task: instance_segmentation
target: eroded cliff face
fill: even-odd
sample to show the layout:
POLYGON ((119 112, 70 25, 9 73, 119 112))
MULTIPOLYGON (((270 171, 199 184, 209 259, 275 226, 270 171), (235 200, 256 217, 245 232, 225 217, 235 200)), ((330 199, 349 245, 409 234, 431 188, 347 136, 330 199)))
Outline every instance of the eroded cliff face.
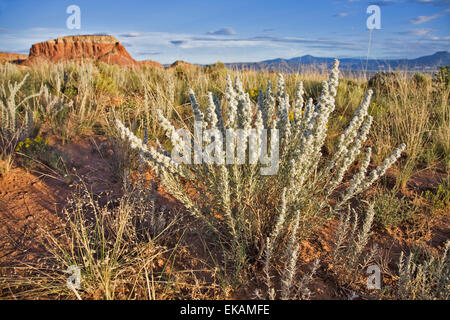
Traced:
POLYGON ((9 53, 5 52, 0 52, 0 64, 7 63, 5 62, 14 63, 20 63, 24 61, 28 58, 28 55, 24 54, 9 53))
POLYGON ((23 64, 28 65, 41 61, 58 62, 72 60, 91 60, 103 62, 110 64, 115 64, 128 67, 132 66, 149 65, 163 67, 162 65, 154 61, 142 63, 137 61, 132 58, 125 48, 116 37, 112 36, 98 35, 83 35, 79 36, 68 36, 42 42, 32 45, 28 59, 23 64))

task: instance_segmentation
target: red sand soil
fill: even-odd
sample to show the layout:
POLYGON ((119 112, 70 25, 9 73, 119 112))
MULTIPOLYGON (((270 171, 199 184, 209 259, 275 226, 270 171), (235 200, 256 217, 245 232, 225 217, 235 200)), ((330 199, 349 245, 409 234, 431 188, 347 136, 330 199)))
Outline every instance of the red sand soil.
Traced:
MULTIPOLYGON (((96 146, 102 143, 101 138, 90 138, 92 139, 74 141, 59 148, 69 159, 68 165, 71 169, 70 175, 74 177, 66 181, 63 176, 56 179, 45 173, 30 173, 19 167, 14 169, 0 177, 0 266, 8 265, 8 262, 23 256, 31 257, 33 245, 33 239, 36 235, 38 226, 51 229, 56 225, 60 223, 58 215, 66 203, 68 196, 75 190, 76 180, 81 178, 95 195, 106 191, 110 191, 116 194, 120 192, 120 186, 113 182, 113 175, 109 166, 100 153, 96 151, 96 146)), ((51 140, 51 144, 56 142, 51 140)))

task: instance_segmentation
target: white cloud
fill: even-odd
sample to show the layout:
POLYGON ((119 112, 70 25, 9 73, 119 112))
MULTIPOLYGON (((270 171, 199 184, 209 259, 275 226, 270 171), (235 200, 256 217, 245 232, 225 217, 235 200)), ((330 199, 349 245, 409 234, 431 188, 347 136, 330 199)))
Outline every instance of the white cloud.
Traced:
POLYGON ((213 35, 235 35, 236 33, 237 32, 233 29, 229 27, 225 27, 214 31, 210 31, 206 34, 213 35))
POLYGON ((443 15, 441 14, 434 14, 436 15, 426 16, 419 16, 410 20, 410 23, 416 25, 428 22, 441 16, 443 15))
POLYGON ((412 34, 410 35, 418 36, 420 37, 425 36, 429 34, 433 31, 433 29, 427 28, 419 28, 417 29, 412 29, 407 32, 407 34, 412 34))
POLYGON ((445 15, 450 12, 450 9, 446 9, 446 10, 440 13, 435 14, 430 16, 419 16, 410 20, 410 23, 416 25, 428 22, 435 19, 445 15))
POLYGON ((119 35, 122 37, 132 38, 141 36, 141 33, 137 32, 130 32, 121 34, 119 35))
POLYGON ((449 7, 450 5, 450 0, 415 0, 415 2, 423 4, 430 4, 439 7, 449 7))
POLYGON ((350 14, 349 13, 343 12, 341 13, 335 14, 334 17, 346 17, 350 14))
POLYGON ((446 41, 450 40, 450 36, 439 37, 437 36, 433 36, 429 38, 432 40, 437 41, 441 40, 446 41))

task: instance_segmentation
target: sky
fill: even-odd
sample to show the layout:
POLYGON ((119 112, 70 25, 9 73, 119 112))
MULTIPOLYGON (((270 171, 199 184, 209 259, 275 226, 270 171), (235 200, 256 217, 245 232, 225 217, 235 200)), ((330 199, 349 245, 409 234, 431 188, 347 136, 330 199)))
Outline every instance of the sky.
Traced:
POLYGON ((184 60, 192 63, 207 64, 218 62, 251 62, 277 58, 291 58, 306 55, 325 57, 413 58, 432 54, 438 51, 448 51, 450 47, 450 0, 385 0, 377 1, 355 0, 278 0, 274 1, 216 0, 157 0, 113 0, 52 0, 27 1, 23 0, 0 0, 0 51, 23 53, 28 53, 32 44, 62 36, 78 34, 106 34, 116 36, 136 60, 150 59, 163 63, 171 63, 177 60, 184 60), (371 14, 366 12, 369 5, 379 5, 381 28, 369 30, 366 23, 371 14), (80 29, 68 29, 66 23, 70 15, 66 11, 69 5, 77 5, 80 9, 80 29))

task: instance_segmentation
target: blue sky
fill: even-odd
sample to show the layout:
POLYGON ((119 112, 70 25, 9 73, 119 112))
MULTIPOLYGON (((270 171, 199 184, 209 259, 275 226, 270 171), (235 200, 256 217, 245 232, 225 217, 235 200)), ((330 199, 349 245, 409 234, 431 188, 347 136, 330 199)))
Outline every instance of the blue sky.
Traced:
POLYGON ((194 63, 235 62, 258 61, 275 58, 290 58, 307 54, 330 57, 365 57, 368 53, 370 31, 366 27, 367 14, 365 9, 371 4, 377 4, 381 10, 381 29, 372 31, 372 41, 369 54, 370 58, 395 58, 400 57, 413 58, 450 49, 450 0, 387 0, 377 1, 355 0, 311 0, 243 1, 193 0, 187 1, 91 0, 49 1, 0 0, 0 51, 27 53, 31 44, 66 35, 79 34, 110 34, 117 37, 136 60, 151 59, 167 64, 179 59, 194 63), (81 8, 81 30, 69 30, 66 26, 67 15, 66 8, 73 3, 81 8))

